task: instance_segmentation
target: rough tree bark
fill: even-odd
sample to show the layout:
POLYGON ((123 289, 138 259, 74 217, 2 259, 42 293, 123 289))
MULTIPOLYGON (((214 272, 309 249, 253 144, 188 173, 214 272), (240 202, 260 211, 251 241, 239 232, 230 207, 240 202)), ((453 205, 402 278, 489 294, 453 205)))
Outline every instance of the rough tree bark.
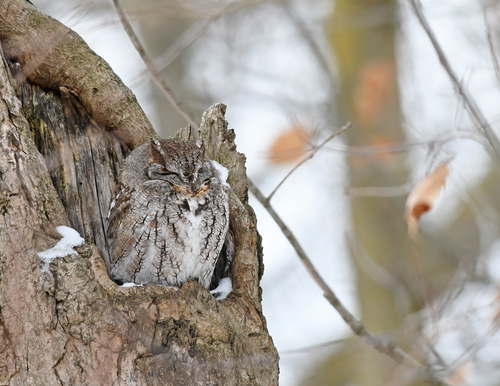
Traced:
MULTIPOLYGON (((149 285, 122 289, 108 278, 104 261, 107 255, 105 234, 108 205, 116 185, 121 162, 132 149, 156 134, 131 93, 103 60, 93 53, 79 36, 23 0, 0 1, 0 40, 5 58, 20 64, 20 68, 10 62, 14 77, 10 73, 5 59, 0 62, 0 385, 276 385, 278 381, 278 356, 267 330, 261 307, 260 279, 263 271, 261 246, 254 213, 248 204, 244 156, 236 151, 233 131, 227 129, 224 104, 216 104, 204 113, 199 134, 204 137, 209 156, 229 168, 231 227, 235 236, 236 250, 232 271, 233 291, 225 300, 217 301, 198 282, 188 282, 179 290, 149 285), (75 254, 54 260, 50 266, 50 273, 42 272, 38 253, 52 246, 61 238, 54 229, 61 224, 77 229, 87 242, 75 254)), ((196 139, 198 132, 188 126, 177 135, 185 139, 196 139)))

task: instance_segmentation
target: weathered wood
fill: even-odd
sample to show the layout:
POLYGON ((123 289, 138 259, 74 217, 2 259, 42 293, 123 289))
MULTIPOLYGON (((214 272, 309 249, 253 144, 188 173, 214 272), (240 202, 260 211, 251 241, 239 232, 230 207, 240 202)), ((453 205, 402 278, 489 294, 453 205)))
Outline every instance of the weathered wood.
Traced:
POLYGON ((6 59, 18 62, 21 66, 20 79, 26 78, 32 83, 57 92, 62 87, 66 87, 77 95, 80 103, 93 119, 107 129, 120 136, 126 147, 135 148, 149 137, 156 136, 149 121, 138 104, 134 94, 127 88, 104 60, 93 52, 78 34, 49 16, 42 13, 26 0, 1 0, 0 5, 0 38, 6 59))
POLYGON ((0 195, 1 199, 0 216, 0 298, 1 312, 0 319, 1 331, 0 342, 1 358, 0 385, 44 384, 58 384, 57 376, 52 368, 64 354, 67 335, 58 323, 55 311, 56 299, 46 292, 37 252, 48 247, 56 235, 54 231, 55 226, 67 223, 64 209, 51 182, 43 159, 34 146, 28 124, 22 115, 21 105, 12 88, 4 59, 0 58, 0 176, 0 195))
MULTIPOLYGON (((0 385, 98 385, 278 385, 278 356, 267 330, 261 307, 260 279, 263 271, 260 237, 256 229, 256 218, 248 204, 244 156, 236 151, 233 132, 227 129, 224 104, 215 104, 204 114, 200 134, 205 140, 208 154, 229 169, 229 182, 233 188, 230 197, 230 224, 235 236, 235 256, 232 268, 233 292, 224 300, 218 301, 197 282, 187 282, 180 290, 150 285, 123 289, 109 279, 103 257, 106 253, 106 218, 109 202, 117 183, 119 166, 130 149, 154 135, 146 129, 133 130, 146 122, 148 118, 132 119, 124 135, 121 128, 94 118, 93 99, 82 104, 82 95, 67 85, 79 82, 70 77, 78 72, 72 66, 76 63, 65 57, 67 50, 51 50, 51 61, 66 63, 65 77, 52 71, 50 63, 44 63, 34 80, 41 84, 38 77, 50 76, 50 91, 26 82, 17 91, 17 98, 4 60, 0 65, 0 385), (50 247, 60 238, 54 230, 59 224, 76 228, 87 241, 77 254, 56 259, 50 266, 50 273, 42 273, 37 253, 50 247)), ((21 14, 5 15, 1 8, 22 6, 22 0, 0 3, 0 41, 13 34, 8 29, 21 14)), ((114 113, 128 111, 143 114, 140 108, 123 99, 110 101, 114 113)), ((43 36, 44 28, 52 32, 55 21, 39 18, 35 35, 43 36)), ((179 133, 180 137, 195 139, 198 133, 188 127, 179 133)), ((33 10, 28 5, 18 22, 22 24, 33 10)), ((27 58, 35 47, 27 45, 20 48, 27 58)), ((14 54, 16 45, 9 41, 9 55, 14 54)), ((85 54, 92 62, 95 55, 89 50, 85 54)), ((98 103, 108 103, 104 97, 98 103)))
POLYGON ((124 158, 129 152, 119 137, 104 129, 92 120, 76 99, 65 87, 61 87, 59 94, 25 82, 19 92, 24 114, 29 123, 33 138, 38 151, 43 155, 53 184, 66 210, 70 226, 78 231, 86 241, 95 244, 107 258, 107 249, 105 232, 109 204, 118 184, 120 167, 124 158))

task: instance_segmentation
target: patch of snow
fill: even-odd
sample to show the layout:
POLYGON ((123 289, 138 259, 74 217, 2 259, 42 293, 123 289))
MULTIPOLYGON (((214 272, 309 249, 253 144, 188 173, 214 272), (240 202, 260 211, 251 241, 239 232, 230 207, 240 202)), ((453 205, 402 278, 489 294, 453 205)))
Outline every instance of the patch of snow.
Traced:
MULTIPOLYGON (((141 287, 147 283, 136 284, 138 283, 123 283, 120 287, 124 288, 128 288, 136 286, 141 287)), ((174 289, 174 290, 178 291, 179 289, 179 287, 173 286, 165 286, 165 287, 174 289)))
POLYGON ((143 285, 138 285, 135 283, 125 283, 120 286, 126 288, 137 286, 141 286, 143 285))
POLYGON ((41 270, 43 272, 49 272, 49 265, 54 259, 58 257, 62 257, 73 254, 78 254, 73 248, 81 245, 86 241, 79 234, 76 230, 66 226, 60 226, 56 228, 58 232, 62 237, 62 238, 54 247, 42 252, 38 253, 39 258, 43 263, 41 270))
POLYGON ((227 277, 222 279, 221 280, 218 286, 218 287, 211 291, 209 292, 218 300, 224 300, 229 294, 232 290, 232 283, 231 278, 227 277))
POLYGON ((212 160, 211 161, 213 165, 220 174, 220 177, 223 185, 229 187, 231 186, 227 183, 228 173, 228 169, 216 161, 212 160))

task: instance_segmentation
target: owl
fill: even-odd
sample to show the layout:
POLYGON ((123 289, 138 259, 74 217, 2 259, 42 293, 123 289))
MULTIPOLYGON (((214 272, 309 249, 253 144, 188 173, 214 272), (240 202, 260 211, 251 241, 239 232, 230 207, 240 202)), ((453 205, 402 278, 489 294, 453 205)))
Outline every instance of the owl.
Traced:
POLYGON ((224 189, 219 172, 205 154, 205 147, 192 142, 175 139, 150 140, 137 148, 126 158, 121 174, 121 186, 118 193, 110 205, 109 222, 107 233, 110 256, 108 266, 110 277, 117 282, 146 283, 171 286, 178 286, 191 279, 198 280, 206 289, 213 289, 229 266, 231 259, 232 244, 229 229, 229 213, 228 196, 224 189))

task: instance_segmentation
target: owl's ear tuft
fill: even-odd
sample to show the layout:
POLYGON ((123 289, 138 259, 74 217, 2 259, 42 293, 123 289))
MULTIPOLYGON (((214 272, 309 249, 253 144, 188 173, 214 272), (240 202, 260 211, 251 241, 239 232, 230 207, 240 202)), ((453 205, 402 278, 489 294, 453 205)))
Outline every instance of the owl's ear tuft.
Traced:
POLYGON ((204 145, 203 136, 202 138, 201 132, 201 128, 198 128, 197 132, 197 136, 196 145, 200 148, 204 145))
POLYGON ((161 153, 160 148, 160 143, 156 140, 151 140, 150 143, 150 158, 151 164, 154 163, 158 163, 156 164, 162 165, 164 164, 164 160, 161 153))
POLYGON ((205 157, 205 144, 202 137, 200 136, 197 141, 197 145, 198 147, 202 152, 202 159, 206 158, 205 157))

